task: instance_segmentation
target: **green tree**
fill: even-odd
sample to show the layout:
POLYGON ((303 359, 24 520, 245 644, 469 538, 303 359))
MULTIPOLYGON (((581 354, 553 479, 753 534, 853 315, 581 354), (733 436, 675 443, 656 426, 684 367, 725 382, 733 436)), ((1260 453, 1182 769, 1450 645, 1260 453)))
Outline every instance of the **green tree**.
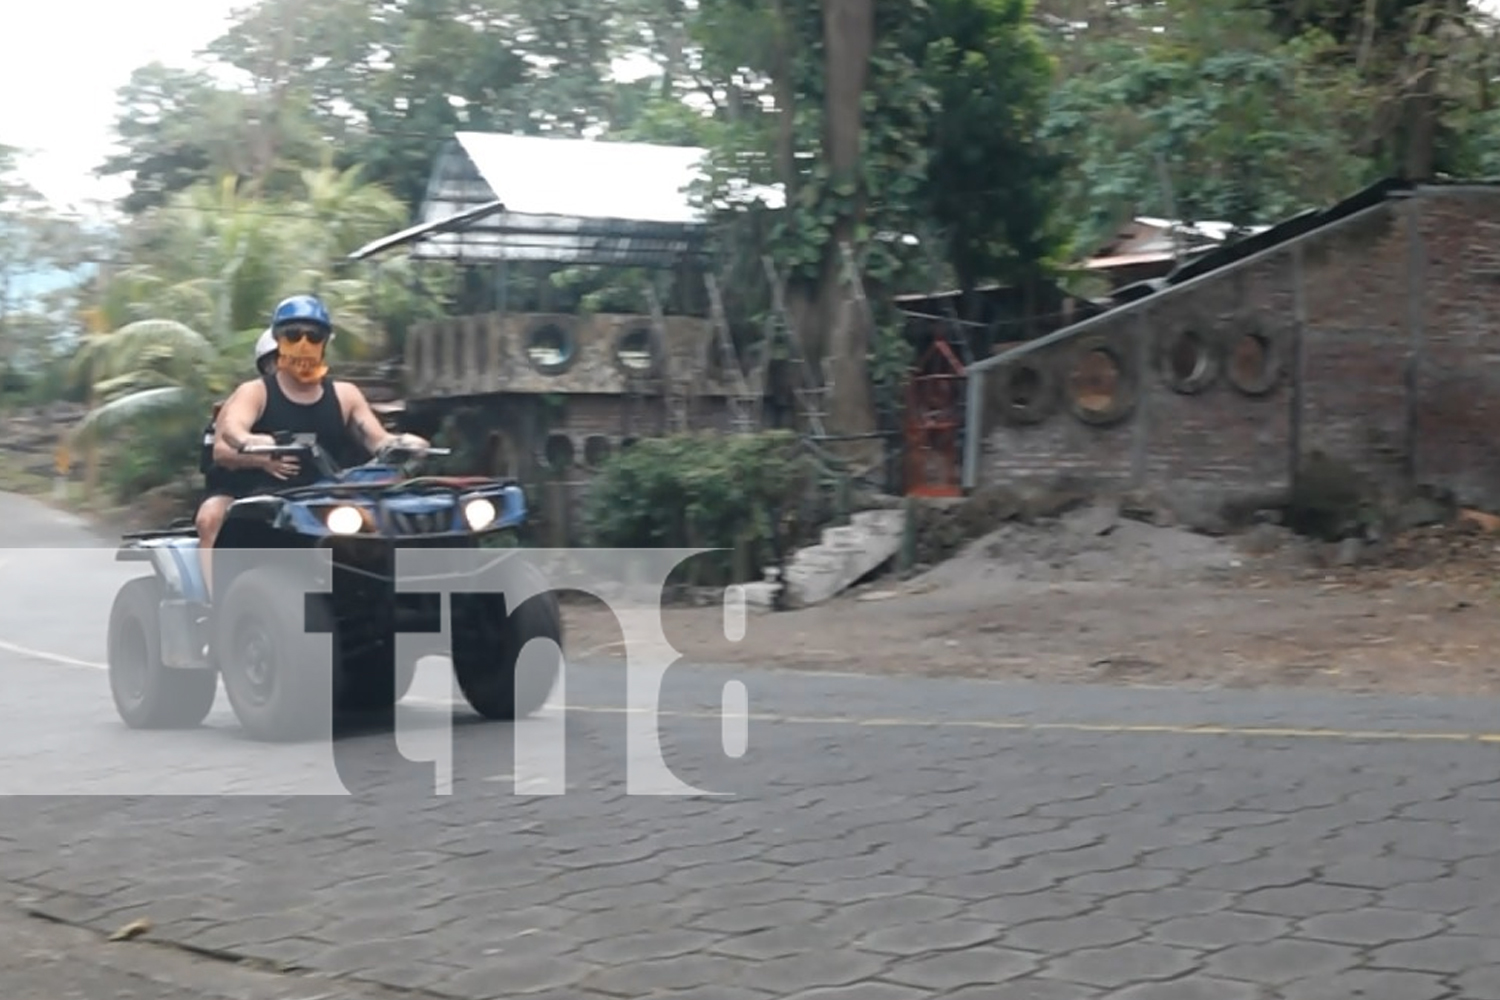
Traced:
POLYGON ((1043 263, 1058 243, 1052 222, 1057 166, 1038 136, 1048 67, 1030 27, 1028 4, 964 0, 878 5, 857 0, 785 0, 769 4, 735 0, 703 0, 693 26, 705 76, 714 81, 715 114, 724 122, 715 145, 715 177, 708 196, 728 208, 727 232, 737 232, 754 267, 761 250, 768 250, 791 271, 787 304, 809 355, 826 363, 835 380, 828 424, 833 433, 856 434, 874 429, 868 368, 878 334, 850 305, 841 244, 854 248, 869 301, 883 303, 890 292, 930 286, 930 252, 913 241, 935 229, 947 231, 937 257, 961 269, 966 283, 1026 275, 1043 263), (733 208, 727 193, 738 180, 782 184, 786 194, 785 209, 733 208))
POLYGON ((1362 88, 1352 74, 1325 61, 1329 41, 1314 34, 1283 43, 1271 30, 1269 16, 1228 0, 1170 0, 1141 9, 1133 23, 1057 36, 1058 46, 1073 46, 1072 74, 1054 89, 1047 136, 1070 154, 1068 215, 1078 221, 1078 242, 1094 245, 1130 214, 1144 213, 1190 220, 1217 219, 1240 225, 1260 223, 1344 197, 1372 178, 1370 163, 1355 150, 1350 131, 1363 113, 1362 88))
POLYGON ((929 0, 931 15, 913 32, 912 57, 935 92, 937 107, 927 124, 926 144, 933 156, 918 198, 938 230, 947 233, 945 256, 962 291, 969 294, 983 280, 1024 283, 1036 281, 1065 246, 1068 233, 1058 224, 1062 172, 1067 163, 1057 149, 1042 140, 1051 85, 1052 64, 1031 22, 1034 11, 1027 0, 929 0))
POLYGON ((601 125, 610 101, 606 81, 614 22, 608 5, 562 4, 553 0, 262 0, 247 10, 209 49, 220 61, 240 71, 260 98, 275 129, 259 131, 268 143, 302 120, 315 123, 320 135, 338 143, 340 166, 362 165, 366 179, 386 185, 413 211, 420 203, 437 146, 455 131, 468 130, 576 135, 601 125))
POLYGON ((272 99, 264 94, 223 89, 206 72, 188 71, 153 63, 137 69, 119 93, 115 137, 122 151, 109 157, 96 172, 102 176, 131 175, 131 190, 122 201, 120 208, 132 216, 167 203, 173 195, 201 181, 230 174, 267 194, 285 193, 295 187, 300 165, 319 162, 326 144, 303 106, 284 104, 272 115, 272 99))
POLYGON ((1368 117, 1358 139, 1358 149, 1374 159, 1379 171, 1422 181, 1462 165, 1472 110, 1488 111, 1490 87, 1494 78, 1495 31, 1493 15, 1465 0, 1247 0, 1249 7, 1269 13, 1272 26, 1281 38, 1291 40, 1314 34, 1329 39, 1325 60, 1357 73, 1366 90, 1368 117))

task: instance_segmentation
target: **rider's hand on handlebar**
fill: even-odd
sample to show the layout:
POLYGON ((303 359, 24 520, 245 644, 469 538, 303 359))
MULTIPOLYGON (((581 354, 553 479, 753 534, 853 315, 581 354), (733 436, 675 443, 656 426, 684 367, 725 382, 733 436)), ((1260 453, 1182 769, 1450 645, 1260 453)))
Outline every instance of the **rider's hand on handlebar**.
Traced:
MULTIPOLYGON (((254 466, 280 480, 286 480, 296 475, 301 465, 296 455, 259 454, 254 456, 254 466)), ((258 446, 263 447, 271 447, 276 445, 276 440, 272 435, 262 434, 249 434, 242 443, 244 447, 258 446)))
POLYGON ((429 442, 417 435, 402 432, 388 439, 386 447, 420 454, 425 452, 430 446, 429 442))
POLYGON ((276 440, 272 435, 252 433, 245 436, 240 445, 240 451, 242 452, 251 447, 270 447, 275 446, 276 440))

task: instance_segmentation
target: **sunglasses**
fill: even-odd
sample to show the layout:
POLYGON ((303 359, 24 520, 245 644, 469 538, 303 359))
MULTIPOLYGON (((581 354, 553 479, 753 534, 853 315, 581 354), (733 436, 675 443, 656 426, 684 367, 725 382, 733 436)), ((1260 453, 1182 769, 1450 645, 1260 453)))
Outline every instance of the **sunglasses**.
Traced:
POLYGON ((304 340, 315 344, 324 342, 328 339, 329 331, 319 327, 290 326, 276 330, 275 335, 278 339, 293 343, 304 340))

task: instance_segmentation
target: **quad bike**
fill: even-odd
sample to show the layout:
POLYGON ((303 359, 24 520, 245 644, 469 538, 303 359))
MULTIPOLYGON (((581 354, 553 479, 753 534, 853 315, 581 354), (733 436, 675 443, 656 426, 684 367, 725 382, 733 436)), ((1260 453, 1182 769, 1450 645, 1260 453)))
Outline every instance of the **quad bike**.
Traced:
POLYGON ((492 720, 530 716, 546 702, 561 669, 561 657, 555 650, 545 657, 547 669, 517 669, 522 649, 535 637, 563 644, 559 604, 533 567, 495 552, 527 579, 529 597, 509 609, 504 593, 464 592, 461 580, 448 587, 450 648, 439 649, 444 593, 399 592, 394 584, 395 551, 407 547, 477 549, 487 540, 509 540, 527 517, 523 491, 513 480, 405 475, 421 456, 404 448, 390 448, 363 465, 341 470, 311 436, 282 435, 276 445, 248 447, 247 453, 296 455, 321 471, 318 483, 237 499, 228 510, 213 550, 211 601, 192 521, 125 535, 116 559, 151 563, 154 573, 127 582, 117 594, 108 626, 108 668, 118 715, 132 728, 189 728, 201 724, 213 706, 220 677, 240 725, 256 740, 296 740, 331 731, 330 720, 340 711, 389 710, 409 692, 420 656, 449 653, 459 688, 474 711, 492 720), (402 644, 405 655, 398 661, 395 633, 419 633, 402 644), (286 558, 290 550, 314 550, 305 563, 286 558))

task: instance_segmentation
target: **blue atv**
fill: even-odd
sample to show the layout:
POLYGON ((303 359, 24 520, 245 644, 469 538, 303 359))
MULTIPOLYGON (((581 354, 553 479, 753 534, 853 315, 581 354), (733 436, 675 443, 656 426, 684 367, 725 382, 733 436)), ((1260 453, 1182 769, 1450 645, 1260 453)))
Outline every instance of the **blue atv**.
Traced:
POLYGON ((510 720, 531 715, 545 704, 561 669, 557 651, 518 670, 521 651, 534 638, 551 639, 561 650, 562 630, 558 598, 523 560, 505 560, 526 575, 529 597, 511 609, 502 593, 464 592, 459 581, 450 590, 449 649, 439 648, 444 594, 397 591, 394 582, 394 551, 404 547, 477 549, 487 541, 511 538, 527 517, 523 491, 513 480, 406 475, 421 457, 397 446, 352 469, 339 469, 311 436, 283 436, 276 445, 247 447, 250 453, 296 455, 321 471, 318 483, 239 499, 229 508, 213 551, 213 602, 205 585, 193 522, 125 535, 116 560, 149 562, 155 572, 124 584, 113 603, 108 632, 108 675, 119 717, 133 729, 191 728, 201 724, 214 704, 219 677, 242 728, 256 740, 299 740, 331 732, 331 721, 340 711, 388 711, 409 692, 420 656, 450 654, 459 688, 474 711, 489 719, 510 720), (397 632, 418 634, 405 655, 398 663, 397 632), (286 558, 289 550, 315 550, 306 561, 286 558))

